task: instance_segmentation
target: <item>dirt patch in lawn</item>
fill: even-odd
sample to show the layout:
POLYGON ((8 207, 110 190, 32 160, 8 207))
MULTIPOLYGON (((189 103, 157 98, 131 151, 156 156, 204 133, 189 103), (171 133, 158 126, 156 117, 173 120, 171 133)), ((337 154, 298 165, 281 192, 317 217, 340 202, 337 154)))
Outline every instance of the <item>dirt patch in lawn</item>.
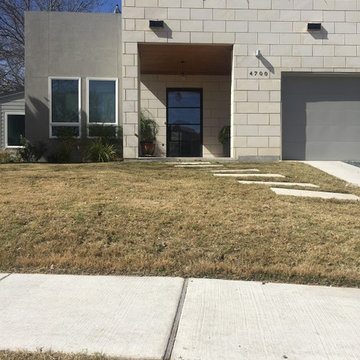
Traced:
MULTIPOLYGON (((88 274, 109 274, 150 275, 262 280, 355 286, 360 286, 360 202, 354 202, 277 196, 267 187, 259 185, 241 185, 233 178, 219 178, 202 169, 181 169, 165 163, 135 163, 53 165, 47 164, 17 164, 0 166, 0 271, 88 274)), ((321 186, 320 190, 360 194, 360 189, 349 187, 343 182, 305 164, 285 162, 259 164, 227 163, 223 166, 230 168, 257 168, 261 171, 286 175, 289 182, 311 182, 321 186)))

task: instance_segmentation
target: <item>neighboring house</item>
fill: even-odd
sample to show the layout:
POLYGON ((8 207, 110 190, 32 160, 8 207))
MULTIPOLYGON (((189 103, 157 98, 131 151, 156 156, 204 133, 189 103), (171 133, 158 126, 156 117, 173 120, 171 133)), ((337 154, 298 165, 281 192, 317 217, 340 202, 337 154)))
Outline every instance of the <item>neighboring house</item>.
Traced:
POLYGON ((21 136, 25 137, 25 108, 24 91, 0 96, 0 151, 6 149, 14 149, 18 148, 21 144, 20 143, 21 136))
POLYGON ((174 157, 223 157, 223 148, 216 137, 223 126, 231 125, 231 158, 243 160, 311 159, 316 160, 358 160, 360 156, 360 10, 357 0, 124 0, 121 14, 66 13, 28 12, 25 17, 26 59, 25 69, 26 135, 30 140, 49 140, 63 127, 71 128, 78 137, 91 136, 91 125, 103 122, 123 127, 124 158, 139 158, 138 124, 140 108, 150 110, 159 125, 156 155, 174 157))

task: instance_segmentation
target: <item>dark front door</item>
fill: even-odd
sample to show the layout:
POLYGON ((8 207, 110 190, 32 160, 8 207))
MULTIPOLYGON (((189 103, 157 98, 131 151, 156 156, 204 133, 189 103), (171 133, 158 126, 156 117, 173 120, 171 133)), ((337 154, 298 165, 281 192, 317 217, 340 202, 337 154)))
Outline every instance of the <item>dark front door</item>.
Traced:
POLYGON ((167 89, 167 157, 202 157, 202 89, 167 89))

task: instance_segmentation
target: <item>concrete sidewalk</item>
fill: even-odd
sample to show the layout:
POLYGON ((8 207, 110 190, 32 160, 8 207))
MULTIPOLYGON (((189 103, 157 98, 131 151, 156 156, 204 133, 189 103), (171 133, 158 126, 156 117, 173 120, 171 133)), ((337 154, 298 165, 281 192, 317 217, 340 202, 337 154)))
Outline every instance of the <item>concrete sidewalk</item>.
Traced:
POLYGON ((217 360, 320 359, 360 359, 360 289, 237 281, 149 277, 95 276, 0 274, 0 349, 18 349, 35 350, 39 348, 65 352, 103 353, 107 355, 136 359, 217 360))
POLYGON ((340 161, 303 161, 303 163, 310 165, 347 182, 352 185, 360 186, 360 168, 340 161))

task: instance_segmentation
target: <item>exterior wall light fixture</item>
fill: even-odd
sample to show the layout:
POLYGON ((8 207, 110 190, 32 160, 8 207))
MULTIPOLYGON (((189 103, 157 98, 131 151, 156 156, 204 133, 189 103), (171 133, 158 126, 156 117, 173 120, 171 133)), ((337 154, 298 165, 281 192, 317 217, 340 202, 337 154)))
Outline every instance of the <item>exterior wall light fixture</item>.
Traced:
POLYGON ((258 50, 256 50, 255 54, 257 58, 260 58, 261 56, 261 52, 258 48, 258 50))
POLYGON ((321 23, 308 23, 307 28, 308 31, 320 31, 321 29, 321 23))
POLYGON ((156 20, 150 20, 149 23, 149 27, 152 28, 163 28, 164 26, 164 21, 156 20))

